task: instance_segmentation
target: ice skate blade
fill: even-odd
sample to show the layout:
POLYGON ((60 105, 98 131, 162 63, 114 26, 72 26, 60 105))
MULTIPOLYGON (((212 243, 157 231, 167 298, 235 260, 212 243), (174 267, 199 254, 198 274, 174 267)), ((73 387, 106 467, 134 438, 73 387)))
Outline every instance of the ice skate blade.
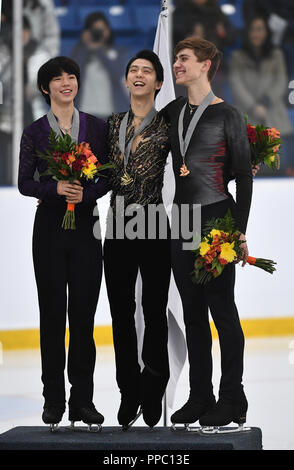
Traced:
POLYGON ((200 428, 200 434, 205 435, 225 434, 238 433, 247 432, 251 430, 251 428, 250 427, 246 427, 242 424, 235 428, 227 428, 224 426, 204 426, 200 428))
POLYGON ((122 427, 122 431, 126 431, 133 426, 133 425, 141 415, 143 411, 141 407, 140 408, 137 414, 133 420, 127 425, 123 425, 122 427))
POLYGON ((171 431, 176 432, 198 432, 200 431, 200 427, 195 427, 189 425, 191 424, 187 424, 187 423, 182 426, 177 426, 176 422, 175 424, 174 422, 171 427, 171 431))
POLYGON ((50 426, 50 432, 56 432, 58 428, 58 423, 51 423, 50 426))
POLYGON ((101 431, 102 429, 102 425, 100 424, 92 424, 84 423, 88 426, 87 427, 83 426, 75 426, 74 421, 72 421, 70 425, 71 426, 67 426, 66 429, 71 431, 78 432, 84 432, 97 433, 101 431))

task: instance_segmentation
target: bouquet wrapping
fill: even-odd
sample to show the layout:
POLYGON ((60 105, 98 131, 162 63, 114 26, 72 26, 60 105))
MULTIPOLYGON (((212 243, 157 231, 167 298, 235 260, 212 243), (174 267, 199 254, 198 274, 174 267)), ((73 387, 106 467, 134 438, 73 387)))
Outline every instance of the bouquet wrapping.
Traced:
MULTIPOLYGON (((235 262, 241 259, 242 255, 241 245, 244 241, 240 239, 240 232, 236 229, 235 222, 229 209, 227 213, 223 218, 209 220, 205 226, 199 247, 194 251, 196 257, 194 265, 193 277, 193 281, 199 284, 205 284, 211 280, 221 275, 227 264, 235 262)), ((262 269, 272 274, 276 270, 274 261, 262 258, 257 258, 249 256, 247 262, 248 264, 262 269)))
MULTIPOLYGON (((100 171, 113 167, 112 163, 101 164, 98 159, 93 153, 88 142, 83 142, 79 144, 72 140, 71 136, 67 134, 63 137, 57 135, 55 131, 51 129, 48 140, 49 144, 48 149, 44 152, 37 152, 38 156, 47 161, 47 170, 41 175, 51 175, 55 181, 67 180, 72 184, 75 180, 80 181, 84 179, 88 180, 92 180, 99 175, 100 177, 100 171)), ((63 229, 76 229, 75 218, 75 204, 68 203, 66 212, 63 219, 62 226, 63 229)))

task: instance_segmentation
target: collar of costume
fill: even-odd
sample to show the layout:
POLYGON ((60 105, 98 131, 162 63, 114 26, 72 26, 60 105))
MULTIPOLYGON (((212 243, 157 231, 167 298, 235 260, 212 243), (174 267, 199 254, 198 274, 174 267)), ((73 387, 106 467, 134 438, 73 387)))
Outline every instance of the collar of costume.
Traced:
MULTIPOLYGON (((78 142, 80 123, 79 113, 77 109, 75 108, 74 108, 72 124, 71 131, 71 139, 76 142, 78 142)), ((49 123, 50 127, 55 131, 57 135, 63 137, 60 127, 56 118, 51 109, 47 112, 47 116, 49 123)))
POLYGON ((150 124, 157 113, 156 109, 153 107, 150 111, 145 117, 140 125, 134 134, 127 146, 126 143, 126 139, 127 127, 130 111, 126 113, 121 122, 119 132, 119 146, 120 150, 124 157, 124 166, 126 167, 127 165, 131 149, 134 138, 138 135, 150 124))

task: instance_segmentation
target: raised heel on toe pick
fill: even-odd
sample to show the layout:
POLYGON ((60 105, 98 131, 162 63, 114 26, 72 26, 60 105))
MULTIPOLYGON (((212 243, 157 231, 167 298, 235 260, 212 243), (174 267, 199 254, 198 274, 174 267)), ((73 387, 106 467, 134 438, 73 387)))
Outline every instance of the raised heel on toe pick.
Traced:
POLYGON ((138 419, 141 416, 143 411, 141 407, 140 407, 138 411, 138 412, 134 418, 131 422, 127 424, 123 424, 122 427, 122 431, 126 431, 131 428, 138 419))

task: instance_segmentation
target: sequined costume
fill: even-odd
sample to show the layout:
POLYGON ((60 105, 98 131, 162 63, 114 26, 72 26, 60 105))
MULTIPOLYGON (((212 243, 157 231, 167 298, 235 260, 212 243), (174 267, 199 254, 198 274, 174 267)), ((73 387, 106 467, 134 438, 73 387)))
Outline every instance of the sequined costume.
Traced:
MULTIPOLYGON (((169 236, 164 239, 137 239, 130 239, 126 236, 122 239, 115 239, 115 233, 113 239, 106 237, 104 247, 104 265, 106 282, 111 311, 116 365, 116 379, 123 398, 127 397, 131 402, 142 406, 144 421, 150 425, 154 419, 147 415, 147 410, 152 409, 157 402, 161 407, 161 401, 169 376, 169 369, 167 347, 167 322, 166 313, 170 275, 170 241, 169 236), (142 281, 142 306, 145 324, 142 350, 143 372, 140 371, 140 361, 138 355, 138 340, 135 327, 136 295, 136 282, 139 270, 142 281)), ((146 235, 148 230, 147 208, 153 204, 157 206, 163 202, 161 192, 163 185, 164 170, 169 149, 169 127, 159 112, 150 123, 139 135, 136 148, 133 148, 125 169, 122 154, 119 147, 119 128, 125 112, 110 116, 108 121, 109 129, 109 157, 116 165, 112 179, 111 210, 118 216, 115 203, 117 196, 124 196, 125 207, 141 204, 146 227, 146 235), (132 179, 131 184, 123 185, 121 178, 126 170, 132 179)), ((126 133, 126 144, 134 134, 134 128, 132 124, 133 113, 130 112, 126 133)), ((124 226, 130 221, 130 217, 125 217, 124 226)))
MULTIPOLYGON (((135 203, 144 206, 151 203, 158 204, 162 202, 161 190, 162 192, 164 170, 169 149, 169 127, 160 112, 151 123, 146 127, 141 135, 135 152, 131 154, 126 170, 133 177, 133 183, 125 186, 121 186, 121 178, 124 172, 124 165, 122 156, 119 148, 118 141, 119 126, 125 113, 118 113, 110 117, 108 121, 109 129, 109 157, 116 165, 112 178, 112 185, 111 206, 114 207, 115 198, 117 195, 125 197, 125 206, 135 203)), ((131 124, 133 117, 132 111, 130 109, 126 139, 126 145, 134 134, 134 128, 131 124)))

